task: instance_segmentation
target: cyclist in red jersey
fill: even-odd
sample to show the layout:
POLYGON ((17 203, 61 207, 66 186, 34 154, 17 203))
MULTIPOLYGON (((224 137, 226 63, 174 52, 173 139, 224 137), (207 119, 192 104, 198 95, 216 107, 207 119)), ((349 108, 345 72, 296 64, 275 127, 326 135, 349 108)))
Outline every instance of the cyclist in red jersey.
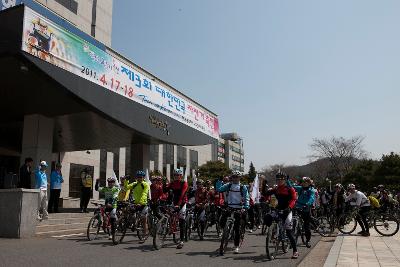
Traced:
POLYGON ((208 203, 208 195, 207 188, 203 186, 204 183, 202 179, 198 179, 196 182, 197 188, 195 192, 195 214, 198 224, 200 228, 200 240, 203 240, 205 226, 206 212, 206 206, 208 203))
POLYGON ((185 221, 186 213, 187 193, 188 189, 188 183, 183 180, 183 171, 179 169, 174 169, 174 180, 167 185, 165 189, 169 192, 172 191, 172 202, 175 207, 179 210, 179 221, 180 237, 180 241, 177 246, 177 249, 182 249, 184 244, 183 241, 185 237, 185 231, 186 225, 185 221))
MULTIPOLYGON (((266 195, 273 195, 277 198, 278 202, 277 210, 283 211, 282 220, 284 220, 284 226, 286 231, 286 235, 290 242, 293 250, 293 254, 292 259, 298 259, 299 255, 294 237, 293 238, 292 226, 293 228, 292 215, 292 210, 295 206, 297 198, 297 195, 295 189, 287 183, 287 176, 283 173, 279 172, 276 176, 277 183, 277 187, 269 190, 266 193, 266 195)), ((272 223, 272 217, 269 213, 265 217, 265 224, 269 227, 272 223)))
POLYGON ((163 183, 162 178, 161 176, 152 176, 152 183, 150 187, 151 195, 150 208, 155 212, 157 217, 161 218, 160 212, 159 211, 159 207, 160 203, 166 202, 167 198, 167 194, 168 193, 164 192, 164 187, 163 183))

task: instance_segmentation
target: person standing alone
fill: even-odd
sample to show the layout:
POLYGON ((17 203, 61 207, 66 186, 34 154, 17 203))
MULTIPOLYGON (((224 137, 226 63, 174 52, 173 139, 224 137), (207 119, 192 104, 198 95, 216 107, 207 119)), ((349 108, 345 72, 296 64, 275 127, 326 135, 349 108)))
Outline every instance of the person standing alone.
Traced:
POLYGON ((61 186, 64 181, 62 175, 61 171, 62 165, 59 163, 56 164, 56 169, 52 171, 50 178, 50 197, 49 201, 48 212, 51 213, 53 212, 58 213, 59 199, 61 190, 61 186))
POLYGON ((88 169, 86 168, 81 174, 82 185, 81 194, 80 205, 80 209, 81 213, 85 212, 85 213, 89 212, 86 210, 90 200, 92 190, 92 186, 93 182, 92 177, 89 173, 88 169))
POLYGON ((39 194, 38 213, 38 220, 44 220, 48 219, 47 204, 47 186, 48 184, 46 170, 48 166, 46 162, 47 161, 41 161, 38 169, 35 173, 36 184, 35 188, 40 190, 39 194))

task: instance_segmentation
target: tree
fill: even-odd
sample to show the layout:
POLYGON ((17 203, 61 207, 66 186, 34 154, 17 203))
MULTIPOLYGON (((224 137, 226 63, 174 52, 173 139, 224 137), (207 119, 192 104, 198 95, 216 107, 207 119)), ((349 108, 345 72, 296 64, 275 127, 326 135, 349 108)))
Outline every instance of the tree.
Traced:
POLYGON ((221 161, 209 161, 199 167, 199 177, 201 177, 206 179, 217 178, 222 178, 231 174, 231 170, 221 161))
POLYGON ((364 137, 360 136, 357 136, 347 139, 343 137, 334 137, 334 136, 328 139, 322 139, 314 138, 312 144, 311 142, 310 147, 313 153, 310 157, 316 160, 321 159, 327 159, 329 160, 331 172, 328 172, 332 178, 340 179, 341 183, 343 177, 349 173, 354 165, 360 160, 366 158, 367 153, 363 148, 364 137))
POLYGON ((252 162, 251 161, 249 168, 249 173, 248 171, 249 178, 252 182, 254 180, 257 174, 257 173, 254 166, 252 162))

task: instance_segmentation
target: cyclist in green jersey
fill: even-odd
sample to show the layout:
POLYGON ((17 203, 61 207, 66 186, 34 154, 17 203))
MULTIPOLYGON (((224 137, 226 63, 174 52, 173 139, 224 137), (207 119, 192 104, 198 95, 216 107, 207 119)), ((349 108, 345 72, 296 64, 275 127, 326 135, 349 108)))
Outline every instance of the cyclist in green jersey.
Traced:
POLYGON ((136 181, 130 184, 126 181, 124 185, 125 190, 131 190, 132 193, 134 198, 134 204, 138 205, 138 209, 142 210, 141 211, 141 215, 142 221, 144 228, 144 233, 146 237, 148 234, 148 225, 147 221, 148 205, 147 206, 148 200, 148 196, 150 187, 149 183, 148 183, 144 181, 145 173, 144 171, 140 170, 136 172, 136 181))
MULTIPOLYGON (((120 189, 119 188, 115 186, 116 180, 115 178, 111 177, 107 179, 108 186, 106 187, 99 187, 99 179, 96 180, 95 189, 95 190, 99 192, 104 193, 105 197, 106 212, 110 212, 111 225, 114 225, 116 220, 117 220, 117 213, 116 215, 117 204, 119 191, 120 189)), ((111 239, 111 236, 108 237, 111 239)))

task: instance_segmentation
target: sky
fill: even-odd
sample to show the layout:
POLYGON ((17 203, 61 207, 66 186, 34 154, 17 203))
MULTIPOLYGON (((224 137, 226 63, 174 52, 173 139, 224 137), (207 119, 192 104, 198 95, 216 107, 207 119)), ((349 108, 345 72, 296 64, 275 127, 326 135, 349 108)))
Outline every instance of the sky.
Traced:
POLYGON ((380 158, 383 153, 400 152, 400 67, 400 1, 352 0, 319 1, 303 0, 299 1, 271 0, 140 0, 114 0, 112 35, 112 47, 137 64, 218 114, 221 132, 236 132, 244 139, 245 159, 246 167, 252 160, 257 170, 273 164, 308 164, 311 152, 309 146, 313 138, 327 138, 333 136, 350 137, 360 135, 365 136, 364 147, 372 158, 380 158))

